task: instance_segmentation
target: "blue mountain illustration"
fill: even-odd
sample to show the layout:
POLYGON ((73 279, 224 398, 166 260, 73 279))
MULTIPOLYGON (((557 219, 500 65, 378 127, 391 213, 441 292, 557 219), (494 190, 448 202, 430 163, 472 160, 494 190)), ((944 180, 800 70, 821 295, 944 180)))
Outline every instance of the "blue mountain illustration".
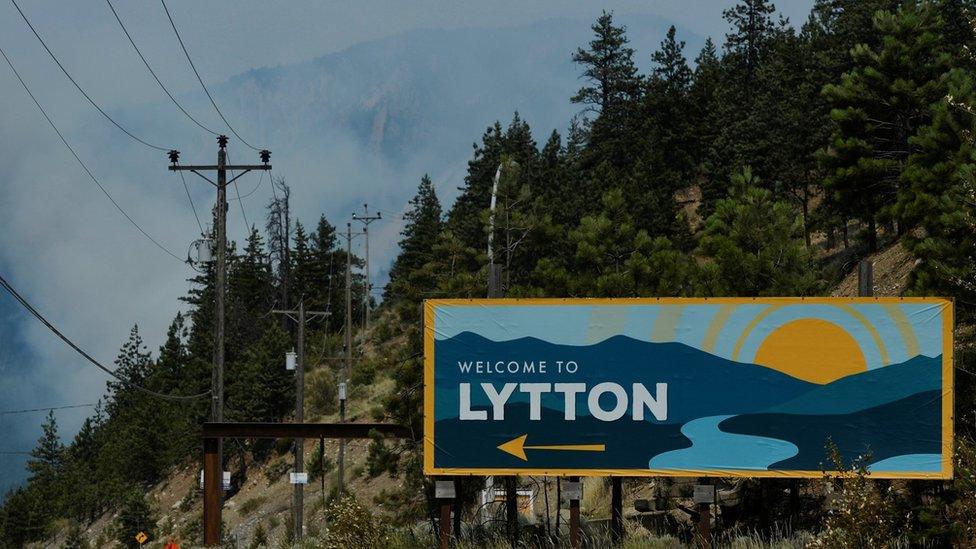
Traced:
POLYGON ((788 402, 773 406, 765 411, 771 413, 802 414, 844 414, 864 410, 899 400, 917 393, 941 390, 942 382, 942 357, 928 357, 920 355, 905 362, 887 366, 844 377, 822 386, 818 386, 788 402))

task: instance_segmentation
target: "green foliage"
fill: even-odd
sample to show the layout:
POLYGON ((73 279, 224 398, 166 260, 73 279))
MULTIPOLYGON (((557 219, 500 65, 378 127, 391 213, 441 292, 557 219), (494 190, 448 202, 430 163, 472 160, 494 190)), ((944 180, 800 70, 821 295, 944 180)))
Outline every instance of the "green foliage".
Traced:
POLYGON ((155 520, 153 511, 142 493, 137 491, 132 491, 126 495, 120 506, 119 513, 112 526, 113 536, 123 545, 131 549, 138 549, 139 545, 135 540, 135 536, 140 532, 145 532, 151 541, 155 536, 155 520))
POLYGON ((912 517, 898 515, 899 506, 894 502, 891 485, 883 486, 868 478, 868 466, 871 461, 870 453, 862 456, 849 465, 844 462, 836 445, 828 441, 827 450, 830 465, 836 473, 824 473, 823 486, 828 499, 828 510, 823 530, 813 542, 812 546, 833 548, 854 549, 864 547, 897 547, 901 545, 899 536, 912 517))
POLYGON ((905 191, 900 184, 902 171, 915 147, 910 139, 931 120, 930 106, 945 95, 944 75, 950 58, 944 51, 944 43, 939 31, 940 20, 933 4, 929 2, 907 2, 896 12, 878 12, 874 18, 874 27, 883 39, 876 47, 860 43, 850 51, 855 64, 852 70, 844 75, 840 83, 825 86, 823 92, 832 107, 831 116, 835 126, 833 135, 820 156, 830 173, 826 183, 846 215, 860 219, 868 225, 867 234, 869 251, 877 250, 877 223, 889 218, 897 196, 905 191))
POLYGON ((317 369, 306 375, 306 402, 309 412, 313 415, 326 415, 335 413, 338 409, 338 388, 335 379, 335 373, 329 368, 325 367, 317 369))
POLYGON ((367 507, 363 506, 353 498, 348 496, 334 500, 325 507, 327 528, 320 545, 323 549, 343 549, 349 547, 376 548, 388 547, 390 541, 391 531, 383 522, 374 517, 367 507))
POLYGON ((238 511, 241 516, 248 516, 267 502, 267 498, 263 496, 257 496, 247 500, 240 504, 238 511))
POLYGON ((715 211, 706 221, 698 252, 708 259, 701 268, 701 288, 706 295, 723 296, 790 295, 808 295, 816 290, 816 272, 810 251, 804 244, 802 226, 789 204, 775 199, 770 191, 760 188, 750 168, 746 167, 732 178, 733 191, 730 197, 717 203, 715 211))
POLYGON ((310 482, 320 479, 324 474, 328 474, 334 469, 335 465, 331 458, 328 454, 324 455, 320 454, 317 447, 314 447, 306 460, 305 469, 308 473, 310 482))

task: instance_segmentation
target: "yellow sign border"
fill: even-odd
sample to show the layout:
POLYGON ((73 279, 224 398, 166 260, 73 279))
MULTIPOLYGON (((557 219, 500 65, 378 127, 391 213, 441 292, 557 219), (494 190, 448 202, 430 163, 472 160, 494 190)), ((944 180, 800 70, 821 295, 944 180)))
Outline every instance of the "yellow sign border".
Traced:
POLYGON ((821 478, 826 471, 729 470, 581 469, 536 468, 439 468, 434 466, 434 357, 435 309, 439 307, 482 305, 490 306, 545 305, 726 304, 765 303, 773 304, 796 303, 836 304, 877 303, 930 303, 941 307, 943 327, 942 372, 942 462, 940 472, 874 472, 869 476, 880 479, 951 479, 953 475, 953 444, 954 422, 953 412, 954 366, 953 339, 954 317, 954 300, 945 298, 909 297, 797 297, 727 298, 532 298, 462 299, 430 299, 423 302, 424 375, 424 418, 423 469, 425 475, 451 475, 466 476, 479 475, 605 476, 648 477, 656 476, 675 477, 815 478, 821 478))

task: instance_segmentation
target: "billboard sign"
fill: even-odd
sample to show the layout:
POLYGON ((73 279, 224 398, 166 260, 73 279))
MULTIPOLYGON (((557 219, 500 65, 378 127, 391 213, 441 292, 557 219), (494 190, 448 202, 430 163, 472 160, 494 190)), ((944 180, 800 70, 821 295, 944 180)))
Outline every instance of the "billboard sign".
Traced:
POLYGON ((825 450, 829 439, 847 464, 861 455, 871 455, 869 471, 879 478, 950 478, 952 474, 952 301, 931 298, 639 298, 635 299, 548 299, 428 300, 424 306, 425 372, 424 469, 427 474, 537 474, 562 475, 816 477, 833 468, 825 450))

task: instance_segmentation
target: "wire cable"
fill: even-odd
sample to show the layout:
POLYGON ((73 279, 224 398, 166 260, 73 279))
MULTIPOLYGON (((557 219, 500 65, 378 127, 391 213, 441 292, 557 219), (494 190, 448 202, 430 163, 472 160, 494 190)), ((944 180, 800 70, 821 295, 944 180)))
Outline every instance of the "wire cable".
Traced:
POLYGON ((200 128, 214 135, 219 134, 202 123, 190 114, 177 100, 164 84, 150 65, 130 34, 110 0, 105 0, 110 8, 115 18, 121 27, 129 42, 159 86, 165 93, 177 108, 190 120, 200 128))
POLYGON ((152 396, 166 400, 177 401, 191 401, 207 397, 211 391, 186 396, 161 393, 147 388, 132 382, 120 376, 113 370, 106 367, 67 337, 51 323, 22 296, 12 286, 4 277, 0 274, 0 286, 4 289, 32 315, 60 339, 90 363, 127 386, 152 396))
POLYGON ((50 411, 81 408, 86 407, 94 407, 96 404, 80 404, 76 405, 70 405, 51 407, 36 408, 28 409, 0 411, 0 416, 4 415, 8 415, 28 413, 46 411, 50 411))
POLYGON ((94 101, 91 97, 78 83, 66 69, 35 28, 15 0, 11 0, 12 3, 35 36, 57 65, 69 80, 97 111, 102 114, 105 118, 120 130, 134 140, 150 148, 165 152, 173 148, 171 147, 161 147, 150 143, 140 138, 124 127, 113 118, 100 106, 94 101))
POLYGON ((36 98, 5 52, 0 47, 0 53, 34 103, 69 151, 90 178, 121 214, 144 236, 163 252, 183 263, 185 261, 164 246, 146 231, 125 211, 100 182, 72 147, 36 98))
POLYGON ((238 197, 240 198, 230 198, 227 200, 242 200, 248 198, 256 193, 260 188, 263 185, 264 171, 263 169, 260 174, 259 180, 255 187, 246 193, 238 197))
POLYGON ((251 145, 245 140, 240 135, 228 121, 218 106, 212 94, 204 82, 193 61, 172 17, 165 0, 161 0, 162 5, 182 49, 189 64, 201 86, 205 92, 218 115, 225 124, 238 139, 245 145, 255 151, 259 151, 259 149, 251 145))
MULTIPOLYGON (((248 221, 238 185, 234 170, 231 170, 235 191, 245 225, 249 236, 252 228, 248 221)), ((230 163, 230 156, 228 152, 227 157, 230 163)))
POLYGON ((177 170, 180 176, 192 211, 197 223, 200 230, 201 236, 204 236, 205 234, 204 228, 198 215, 187 183, 184 176, 183 171, 177 170))

